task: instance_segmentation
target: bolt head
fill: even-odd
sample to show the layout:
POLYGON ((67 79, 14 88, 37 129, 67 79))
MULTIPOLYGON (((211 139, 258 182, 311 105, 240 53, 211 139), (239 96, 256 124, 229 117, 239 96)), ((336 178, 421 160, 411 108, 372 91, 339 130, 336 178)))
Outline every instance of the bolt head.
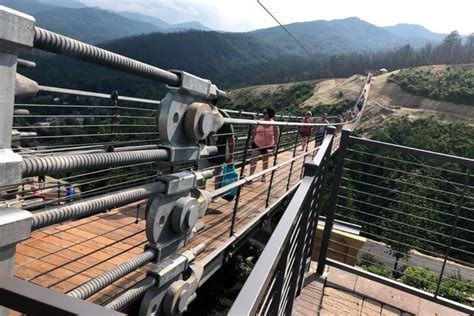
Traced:
POLYGON ((198 208, 198 204, 196 199, 191 197, 186 197, 178 200, 174 209, 172 213, 172 226, 176 233, 181 233, 186 232, 190 230, 194 226, 197 221, 199 215, 198 208))
POLYGON ((202 136, 204 138, 208 136, 212 130, 213 122, 213 117, 211 113, 205 112, 201 115, 199 122, 199 129, 202 136))
POLYGON ((189 298, 189 293, 188 289, 183 289, 180 294, 177 301, 177 306, 179 313, 183 313, 186 311, 187 307, 187 302, 189 298))
POLYGON ((186 216, 186 225, 188 229, 193 228, 196 223, 198 219, 199 214, 198 213, 198 208, 196 205, 192 205, 189 209, 186 216))

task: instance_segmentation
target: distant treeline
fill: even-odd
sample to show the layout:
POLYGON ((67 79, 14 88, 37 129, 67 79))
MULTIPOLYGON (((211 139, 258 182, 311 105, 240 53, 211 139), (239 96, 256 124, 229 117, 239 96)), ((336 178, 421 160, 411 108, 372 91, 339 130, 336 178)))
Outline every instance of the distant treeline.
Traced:
MULTIPOLYGON (((389 70, 442 63, 453 64, 474 62, 474 33, 464 39, 456 32, 452 32, 438 45, 428 44, 420 50, 408 45, 390 51, 353 53, 330 56, 315 54, 317 59, 295 55, 282 55, 262 48, 259 41, 254 39, 249 43, 248 39, 237 37, 231 42, 216 35, 211 41, 204 36, 205 32, 184 33, 191 43, 199 42, 199 50, 189 52, 184 42, 177 46, 169 43, 175 53, 168 52, 164 55, 158 48, 163 47, 163 43, 150 41, 148 37, 134 37, 129 40, 103 44, 104 48, 165 68, 182 69, 213 81, 221 88, 228 89, 260 84, 282 83, 336 77, 346 77, 356 74, 364 74, 371 69, 387 68, 389 70)), ((160 98, 166 90, 165 86, 138 77, 62 57, 35 51, 23 57, 37 61, 37 68, 33 70, 19 70, 44 85, 64 86, 79 89, 106 92, 117 90, 124 95, 138 95, 142 97, 160 98)))
POLYGON ((436 45, 428 43, 423 48, 416 50, 411 45, 406 45, 391 51, 372 53, 357 53, 346 55, 340 55, 332 56, 325 65, 334 76, 347 76, 356 73, 362 73, 368 69, 376 69, 385 68, 392 70, 426 65, 441 64, 455 64, 474 63, 474 32, 463 40, 457 31, 452 31, 440 44, 436 45))

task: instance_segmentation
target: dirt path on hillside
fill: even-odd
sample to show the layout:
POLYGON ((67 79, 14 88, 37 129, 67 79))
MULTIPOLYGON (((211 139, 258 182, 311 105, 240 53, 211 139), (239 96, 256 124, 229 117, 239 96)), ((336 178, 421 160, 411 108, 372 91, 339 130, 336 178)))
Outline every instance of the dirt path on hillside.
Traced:
MULTIPOLYGON (((474 125, 474 107, 470 106, 443 101, 434 100, 410 94, 402 90, 398 85, 388 82, 388 77, 393 73, 399 72, 396 71, 374 77, 363 117, 358 126, 357 130, 367 137, 374 131, 382 127, 392 120, 406 116, 412 120, 434 116, 445 121, 462 121, 474 125)), ((301 107, 314 107, 320 104, 334 104, 347 99, 357 99, 364 83, 365 77, 360 75, 354 75, 348 78, 321 79, 306 82, 314 85, 312 96, 302 103, 301 107)), ((298 83, 262 85, 242 88, 230 92, 230 96, 237 97, 243 91, 247 94, 272 94, 281 89, 286 89, 298 83)), ((434 65, 414 68, 418 70, 436 72, 445 70, 449 65, 434 65)), ((456 65, 456 67, 474 69, 474 63, 464 65, 456 65)))
POLYGON ((358 98, 364 83, 365 76, 355 75, 348 78, 338 78, 325 80, 314 86, 313 95, 302 104, 303 107, 312 107, 316 106, 320 103, 329 104, 337 103, 345 99, 351 99, 355 100, 358 98))
MULTIPOLYGON (((385 74, 374 77, 364 116, 359 125, 358 129, 362 134, 367 135, 373 131, 382 127, 390 121, 405 116, 412 120, 434 116, 442 120, 449 121, 463 121, 474 125, 474 107, 472 106, 430 99, 408 93, 403 90, 396 84, 388 82, 388 77, 393 73, 397 73, 398 71, 385 74)), ((419 67, 423 70, 440 71, 446 66, 440 65, 432 66, 419 67)))

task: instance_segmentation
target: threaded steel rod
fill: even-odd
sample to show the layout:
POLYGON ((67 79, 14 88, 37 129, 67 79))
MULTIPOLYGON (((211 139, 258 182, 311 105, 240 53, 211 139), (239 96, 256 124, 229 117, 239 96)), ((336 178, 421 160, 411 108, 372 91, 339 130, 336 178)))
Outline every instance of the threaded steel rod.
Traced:
POLYGON ((156 183, 147 184, 132 188, 119 191, 115 193, 108 193, 76 202, 48 209, 44 211, 33 214, 33 219, 32 230, 34 230, 73 219, 97 213, 107 209, 121 206, 147 198, 155 194, 164 192, 166 189, 166 184, 162 182, 154 182, 156 183))
POLYGON ((67 294, 68 295, 80 299, 85 299, 96 293, 109 285, 113 283, 122 277, 130 273, 140 267, 152 261, 156 256, 156 251, 152 249, 149 249, 144 252, 136 256, 130 260, 118 266, 111 270, 106 272, 95 278, 83 284, 67 294))
POLYGON ((100 153, 81 155, 61 155, 45 157, 25 157, 22 166, 22 172, 24 177, 74 171, 86 168, 93 168, 98 169, 104 167, 112 167, 136 163, 167 160, 169 156, 168 151, 164 149, 156 149, 152 150, 145 150, 122 152, 100 153))
POLYGON ((172 86, 180 86, 180 80, 179 76, 171 72, 135 60, 73 39, 35 26, 34 47, 46 51, 67 56, 75 59, 82 60, 95 64, 108 67, 114 69, 123 71, 153 80, 157 80, 172 86))
POLYGON ((119 296, 114 299, 104 306, 107 308, 113 310, 120 310, 124 308, 128 304, 132 302, 143 295, 149 289, 156 285, 157 279, 154 277, 149 276, 134 285, 119 296))
POLYGON ((25 68, 32 69, 36 67, 36 63, 32 61, 27 60, 19 58, 17 60, 17 66, 20 67, 25 68))

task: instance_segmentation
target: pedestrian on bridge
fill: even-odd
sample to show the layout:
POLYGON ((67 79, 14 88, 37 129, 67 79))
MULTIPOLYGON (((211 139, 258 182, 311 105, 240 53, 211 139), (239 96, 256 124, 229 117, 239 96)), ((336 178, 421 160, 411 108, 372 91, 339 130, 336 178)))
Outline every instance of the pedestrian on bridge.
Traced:
POLYGON ((338 112, 338 113, 335 120, 337 124, 341 124, 336 126, 336 132, 340 132, 341 131, 343 127, 342 123, 346 122, 345 121, 344 117, 342 113, 343 112, 338 112))
MULTIPOLYGON (((279 129, 277 125, 257 125, 256 129, 253 131, 252 138, 252 145, 250 175, 254 174, 256 169, 258 158, 262 157, 262 170, 268 169, 268 163, 270 152, 274 150, 274 148, 278 142, 279 133, 279 129)), ((273 121, 273 118, 276 114, 274 109, 270 108, 265 108, 263 111, 263 121, 273 121)), ((261 181, 263 182, 267 181, 265 175, 262 175, 261 181)))
MULTIPOLYGON (((312 126, 303 126, 300 128, 301 144, 301 150, 305 150, 306 146, 308 145, 309 139, 312 134, 312 126)), ((302 123, 307 124, 312 124, 313 122, 313 117, 311 111, 307 111, 305 116, 302 120, 302 123)))
MULTIPOLYGON (((320 145, 322 142, 326 133, 327 126, 320 126, 316 127, 316 137, 315 135, 316 141, 316 145, 320 145)), ((317 123, 322 124, 329 124, 329 122, 327 119, 327 115, 326 113, 322 113, 320 116, 320 118, 317 123)))
MULTIPOLYGON (((233 126, 229 124, 224 124, 215 134, 208 137, 204 143, 207 145, 217 147, 217 154, 198 161, 198 170, 209 169, 214 169, 215 178, 214 179, 214 189, 216 190, 221 187, 223 175, 223 164, 233 164, 235 159, 235 139, 233 126)), ((226 112, 219 110, 219 113, 225 117, 230 117, 226 112)))

